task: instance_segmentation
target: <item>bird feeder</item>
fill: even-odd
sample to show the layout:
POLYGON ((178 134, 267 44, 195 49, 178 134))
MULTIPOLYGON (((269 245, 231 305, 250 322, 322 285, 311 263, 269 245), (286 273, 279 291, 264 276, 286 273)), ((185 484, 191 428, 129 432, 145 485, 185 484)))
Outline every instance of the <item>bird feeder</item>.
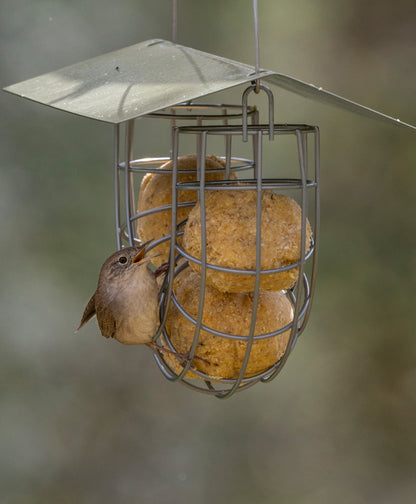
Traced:
POLYGON ((152 241, 147 251, 166 245, 166 274, 160 288, 160 326, 153 340, 173 351, 188 351, 189 359, 184 363, 174 355, 154 350, 156 363, 167 380, 178 381, 194 390, 224 398, 260 382, 269 382, 280 372, 307 323, 311 308, 315 282, 319 237, 319 129, 316 125, 290 124, 274 120, 274 88, 282 89, 368 117, 411 129, 415 127, 289 76, 203 52, 168 41, 154 38, 5 88, 10 93, 71 113, 112 124, 114 128, 114 157, 116 240, 118 249, 146 241, 140 232, 140 223, 150 216, 157 218, 168 211, 170 230, 152 241), (298 258, 278 266, 265 265, 264 257, 269 253, 265 240, 277 233, 273 220, 267 225, 269 204, 291 200, 298 209, 298 258), (251 215, 251 221, 242 221, 240 231, 230 231, 231 242, 241 241, 247 231, 247 246, 254 249, 254 261, 250 266, 223 264, 215 261, 210 253, 213 240, 212 226, 227 224, 230 218, 224 202, 232 200, 251 215), (160 119, 160 129, 168 130, 171 141, 163 158, 153 157, 143 150, 138 158, 133 134, 137 118, 144 118, 138 127, 146 128, 146 118, 160 119), (279 138, 291 136, 297 158, 290 175, 282 175, 276 167, 271 177, 263 174, 263 150, 265 145, 279 150, 279 138), (168 203, 138 210, 137 197, 143 178, 150 174, 171 176, 170 197, 168 203), (244 89, 239 104, 205 104, 206 96, 243 85, 244 89), (214 152, 220 164, 212 171, 221 175, 214 180, 206 175, 211 171, 207 164, 211 140, 222 138, 223 152, 214 152), (248 105, 248 97, 263 92, 268 100, 267 123, 259 123, 258 108, 248 105), (195 146, 195 167, 191 171, 181 169, 182 144, 190 139, 195 146), (272 319, 283 305, 290 316, 277 326, 258 323, 266 311, 272 319), (237 291, 211 281, 215 276, 241 280, 244 287, 237 291), (200 244, 198 253, 188 247, 185 238, 191 224, 198 230, 192 239, 200 244), (292 273, 295 281, 272 288, 266 281, 292 273), (222 360, 231 361, 232 372, 216 371, 222 360), (250 145, 251 156, 239 156, 238 145, 250 145), (267 366, 254 364, 271 352, 272 357, 267 366), (234 315, 225 308, 227 302, 239 306, 234 315), (174 315, 177 321, 179 334, 174 335, 174 315), (190 200, 180 197, 186 192, 194 196, 190 200), (186 217, 180 222, 179 215, 185 208, 186 217), (205 312, 209 308, 217 312, 210 316, 205 312), (221 320, 219 324, 211 323, 215 316, 221 320), (190 337, 183 342, 185 328, 190 337), (194 176, 184 181, 183 174, 194 176), (211 346, 205 354, 201 348, 211 346))

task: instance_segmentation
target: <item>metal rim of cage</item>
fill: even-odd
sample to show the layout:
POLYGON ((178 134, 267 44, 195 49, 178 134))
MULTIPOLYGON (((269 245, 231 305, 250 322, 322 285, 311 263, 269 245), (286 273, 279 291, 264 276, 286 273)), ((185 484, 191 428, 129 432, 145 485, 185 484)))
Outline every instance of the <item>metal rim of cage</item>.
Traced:
MULTIPOLYGON (((175 239, 170 242, 170 258, 169 271, 165 279, 160 302, 160 314, 161 324, 155 336, 154 341, 161 337, 171 350, 176 351, 165 328, 169 305, 173 303, 184 317, 195 326, 194 337, 189 350, 189 359, 179 374, 175 372, 158 350, 154 350, 154 357, 164 376, 171 381, 178 381, 191 389, 221 398, 226 398, 259 382, 269 382, 276 377, 283 367, 308 321, 315 285, 319 237, 319 167, 320 163, 319 144, 319 127, 302 124, 270 124, 264 125, 255 124, 250 126, 193 126, 175 127, 173 134, 172 201, 172 228, 175 239), (297 190, 301 192, 301 255, 299 261, 287 266, 270 270, 261 270, 260 262, 261 250, 261 237, 258 231, 256 237, 256 266, 254 271, 240 270, 220 267, 207 262, 206 249, 201 252, 201 259, 188 255, 178 243, 177 239, 183 232, 181 228, 183 223, 177 225, 178 191, 192 189, 198 191, 201 208, 201 242, 206 243, 205 191, 214 190, 229 190, 237 188, 241 190, 255 189, 257 193, 256 206, 256 222, 257 230, 261 229, 261 197, 263 189, 282 190, 297 190), (206 280, 206 272, 208 268, 229 272, 255 276, 252 317, 248 336, 225 334, 205 326, 202 321, 206 280), (253 138, 254 159, 253 178, 244 180, 215 182, 205 181, 204 171, 207 139, 210 135, 222 135, 226 137, 245 136, 253 138), (254 335, 261 276, 286 270, 299 267, 299 279, 293 288, 287 290, 286 295, 293 306, 293 319, 287 326, 271 333, 259 335, 254 335), (201 329, 216 336, 247 341, 246 350, 237 379, 215 379, 192 366, 201 329), (296 136, 300 177, 290 178, 262 179, 262 140, 265 135, 271 136, 271 128, 273 136, 292 135, 296 136), (180 257, 198 263, 201 269, 200 293, 197 318, 192 317, 179 303, 174 293, 174 278, 189 265, 185 263, 178 268, 174 265, 180 257), (266 370, 253 376, 244 377, 253 343, 257 340, 273 337, 290 329, 290 335, 284 354, 276 363, 266 370), (192 134, 200 137, 198 143, 198 157, 201 170, 199 182, 178 183, 178 165, 179 139, 182 134, 192 134), (314 200, 314 214, 311 222, 313 234, 309 251, 305 251, 306 235, 306 226, 309 198, 308 193, 312 190, 314 200), (309 158, 308 137, 311 133, 314 137, 313 150, 313 177, 309 172, 309 158), (200 378, 197 385, 186 376, 189 370, 200 378), (311 258, 310 280, 305 268, 306 262, 311 258)), ((149 249, 157 245, 155 242, 149 249)))
MULTIPOLYGON (((121 249, 123 245, 123 239, 130 246, 141 243, 133 224, 140 218, 152 213, 166 211, 166 207, 155 208, 148 212, 136 212, 135 190, 137 185, 133 179, 133 174, 160 173, 171 173, 171 170, 160 169, 161 165, 172 159, 172 157, 152 157, 133 159, 133 143, 135 119, 125 122, 124 137, 124 151, 121 147, 121 129, 119 124, 115 125, 114 136, 114 165, 115 187, 115 212, 117 248, 121 249), (122 222, 121 203, 122 193, 125 201, 125 222, 122 222), (120 181, 121 173, 125 174, 123 188, 120 181), (124 153, 124 161, 119 160, 124 153)), ((245 103, 241 105, 233 104, 213 104, 188 102, 175 105, 157 112, 146 115, 145 117, 165 119, 169 120, 172 133, 178 121, 192 122, 199 126, 203 125, 205 121, 221 121, 223 125, 228 125, 230 121, 250 117, 252 125, 258 123, 259 114, 255 106, 248 107, 245 103)), ((237 171, 249 169, 253 166, 253 160, 230 156, 230 146, 225 144, 225 156, 218 156, 226 161, 225 176, 229 177, 230 171, 237 171)), ((192 173, 192 170, 184 170, 179 173, 192 173)), ((169 238, 161 238, 158 243, 162 242, 169 238)), ((211 170, 215 172, 224 170, 211 170)))
MULTIPOLYGON (((161 174, 165 173, 172 174, 172 170, 166 169, 161 169, 160 165, 172 160, 171 158, 165 157, 161 158, 145 158, 133 161, 130 165, 130 172, 135 173, 154 173, 161 174), (153 168, 154 164, 158 167, 153 168)), ((210 173, 223 173, 226 180, 229 179, 231 172, 239 172, 253 168, 253 160, 239 157, 216 156, 225 162, 225 168, 213 168, 206 171, 210 173)), ((131 215, 130 220, 132 223, 136 222, 140 219, 158 213, 169 211, 171 210, 171 204, 167 204, 138 212, 131 215)), ((154 240, 150 246, 149 244, 148 251, 160 244, 170 240, 170 234, 154 240)), ((130 238, 126 223, 120 227, 121 238, 128 242, 130 238)), ((178 208, 192 207, 196 204, 196 200, 178 203, 178 208)), ((143 240, 139 236, 135 236, 136 227, 129 233, 133 233, 132 240, 133 244, 141 244, 143 240)), ((198 174, 198 169, 194 170, 178 170, 178 174, 198 174)), ((131 208, 135 208, 135 203, 133 203, 131 208)), ((191 186, 190 190, 196 189, 191 186)))
MULTIPOLYGON (((158 118, 176 120, 195 120, 197 124, 201 121, 210 120, 222 120, 226 125, 226 121, 232 119, 240 119, 245 112, 244 105, 234 104, 215 104, 194 102, 190 101, 185 103, 178 104, 162 110, 148 114, 144 117, 154 118, 158 118)), ((254 115, 257 111, 256 106, 251 106, 247 112, 249 116, 254 115)))

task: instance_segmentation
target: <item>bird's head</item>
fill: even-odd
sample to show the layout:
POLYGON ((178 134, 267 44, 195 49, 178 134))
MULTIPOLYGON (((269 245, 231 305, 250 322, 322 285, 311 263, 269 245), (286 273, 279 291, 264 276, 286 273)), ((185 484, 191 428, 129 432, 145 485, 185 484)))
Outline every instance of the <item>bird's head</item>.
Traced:
POLYGON ((107 281, 123 278, 125 275, 129 275, 139 268, 146 268, 147 263, 155 256, 145 257, 147 247, 151 240, 138 247, 126 247, 114 253, 106 260, 101 269, 100 275, 100 279, 104 279, 107 281))

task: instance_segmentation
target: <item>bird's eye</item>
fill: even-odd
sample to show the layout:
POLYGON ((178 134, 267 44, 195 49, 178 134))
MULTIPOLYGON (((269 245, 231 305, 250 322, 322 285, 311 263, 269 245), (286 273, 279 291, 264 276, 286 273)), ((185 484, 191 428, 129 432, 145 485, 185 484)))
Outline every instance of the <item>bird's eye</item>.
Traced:
POLYGON ((123 256, 122 255, 119 259, 119 263, 123 264, 127 263, 127 257, 123 256))

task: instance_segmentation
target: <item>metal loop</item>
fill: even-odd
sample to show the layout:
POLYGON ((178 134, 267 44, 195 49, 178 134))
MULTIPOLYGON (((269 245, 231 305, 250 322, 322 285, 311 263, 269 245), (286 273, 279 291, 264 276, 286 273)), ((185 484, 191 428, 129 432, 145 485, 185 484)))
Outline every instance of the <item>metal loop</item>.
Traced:
POLYGON ((258 81, 253 83, 243 92, 242 99, 242 113, 243 111, 242 124, 243 129, 242 138, 243 142, 247 142, 248 138, 247 128, 247 124, 248 96, 251 91, 257 92, 256 89, 261 89, 265 91, 268 97, 269 113, 269 140, 274 140, 274 97, 272 92, 270 88, 263 84, 258 81))

